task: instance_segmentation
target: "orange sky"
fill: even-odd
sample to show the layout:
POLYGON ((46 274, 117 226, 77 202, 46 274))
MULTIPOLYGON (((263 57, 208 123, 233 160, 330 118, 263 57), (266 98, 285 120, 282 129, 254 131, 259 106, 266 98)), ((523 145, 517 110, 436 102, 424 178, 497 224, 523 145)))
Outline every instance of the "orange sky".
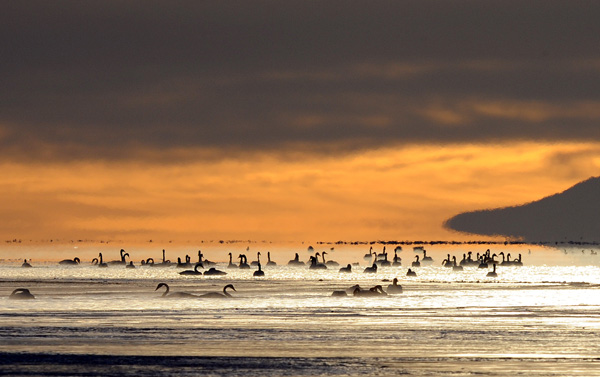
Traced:
POLYGON ((500 145, 481 144, 424 145, 364 151, 359 153, 326 157, 266 155, 248 155, 201 162, 170 164, 100 162, 92 163, 4 163, 0 195, 4 199, 0 214, 5 219, 0 234, 4 240, 17 238, 38 240, 59 239, 124 240, 128 241, 209 240, 333 241, 340 240, 434 240, 471 239, 479 237, 460 235, 443 229, 443 220, 463 211, 520 204, 562 191, 596 173, 600 164, 600 144, 571 143, 559 144, 521 143, 500 145))

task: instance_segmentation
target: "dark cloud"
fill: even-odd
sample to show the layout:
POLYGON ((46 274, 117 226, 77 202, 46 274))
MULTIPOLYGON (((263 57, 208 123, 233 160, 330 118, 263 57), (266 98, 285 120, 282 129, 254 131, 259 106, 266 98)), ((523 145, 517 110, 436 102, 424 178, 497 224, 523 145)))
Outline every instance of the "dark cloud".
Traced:
POLYGON ((321 152, 343 149, 416 142, 431 143, 497 140, 600 140, 600 89, 600 3, 585 1, 419 1, 242 1, 188 2, 106 1, 10 2, 0 15, 0 45, 4 54, 0 62, 0 144, 4 158, 136 158, 154 150, 168 152, 190 148, 257 150, 310 146, 321 152))

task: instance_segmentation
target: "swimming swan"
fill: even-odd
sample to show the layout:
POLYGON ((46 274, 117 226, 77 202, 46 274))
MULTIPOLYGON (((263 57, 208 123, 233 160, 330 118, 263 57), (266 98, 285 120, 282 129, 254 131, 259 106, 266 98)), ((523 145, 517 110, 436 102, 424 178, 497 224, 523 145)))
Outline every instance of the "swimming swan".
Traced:
POLYGON ((352 268, 351 264, 347 264, 347 266, 345 267, 340 268, 339 271, 339 272, 343 272, 348 273, 352 272, 352 268))
POLYGON ((388 285, 387 290, 388 293, 402 293, 403 291, 403 290, 402 286, 397 284, 398 283, 398 279, 396 278, 394 278, 392 284, 388 285))
POLYGON ((267 262, 267 266, 273 266, 277 265, 277 263, 271 260, 270 256, 270 252, 267 252, 267 256, 268 260, 267 262))
POLYGON ((75 258, 71 260, 72 259, 66 259, 59 262, 59 265, 76 265, 80 264, 80 259, 77 257, 75 257, 75 258))
POLYGON ((199 297, 204 298, 229 298, 233 297, 226 291, 229 287, 230 288, 235 291, 237 291, 236 290, 232 284, 227 284, 223 289, 223 293, 215 292, 210 292, 199 296, 199 297))
POLYGON ((489 272, 488 272, 486 276, 489 277, 497 277, 496 269, 496 265, 494 262, 493 267, 493 271, 489 272))
POLYGON ((27 262, 27 259, 24 259, 24 263, 21 266, 21 267, 26 268, 30 268, 32 267, 30 263, 27 262))
POLYGON ((31 294, 29 290, 24 288, 18 288, 14 290, 8 298, 11 299, 21 299, 19 300, 26 299, 35 299, 35 296, 31 294))
POLYGON ((208 269, 210 270, 205 271, 204 274, 206 276, 214 276, 227 275, 227 273, 223 271, 219 270, 214 267, 212 267, 208 269))
POLYGON ((261 277, 265 276, 265 275, 264 271, 262 271, 260 262, 259 264, 258 262, 258 270, 254 271, 253 276, 257 277, 261 277))
POLYGON ((413 271, 409 268, 407 272, 406 276, 412 277, 416 277, 417 275, 415 271, 413 271))
POLYGON ((183 292, 179 292, 169 293, 170 291, 168 284, 164 283, 159 283, 155 290, 155 291, 159 289, 164 286, 165 288, 166 286, 166 291, 163 293, 161 297, 166 298, 197 298, 198 296, 190 294, 190 293, 183 292))
POLYGON ((185 270, 180 272, 179 274, 182 275, 189 275, 187 276, 193 275, 197 276, 198 275, 202 275, 202 272, 197 270, 199 269, 197 268, 204 268, 202 264, 203 263, 196 263, 193 270, 185 270))

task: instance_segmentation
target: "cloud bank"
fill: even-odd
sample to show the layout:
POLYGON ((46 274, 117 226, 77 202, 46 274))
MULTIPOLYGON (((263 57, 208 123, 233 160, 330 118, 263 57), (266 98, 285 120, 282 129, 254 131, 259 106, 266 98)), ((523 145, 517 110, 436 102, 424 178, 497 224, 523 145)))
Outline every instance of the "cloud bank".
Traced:
POLYGON ((366 148, 423 143, 471 143, 519 140, 551 141, 600 141, 600 94, 600 4, 586 1, 417 1, 396 2, 312 1, 121 2, 113 1, 10 2, 0 15, 0 42, 4 57, 0 61, 0 160, 138 159, 193 159, 249 151, 301 151, 324 154, 366 148))

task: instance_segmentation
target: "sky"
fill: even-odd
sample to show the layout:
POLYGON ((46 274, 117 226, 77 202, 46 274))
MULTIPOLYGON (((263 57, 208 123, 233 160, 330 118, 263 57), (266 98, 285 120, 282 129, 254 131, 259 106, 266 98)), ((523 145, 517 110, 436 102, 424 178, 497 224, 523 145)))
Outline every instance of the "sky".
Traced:
POLYGON ((526 203, 562 191, 587 178, 600 174, 600 3, 591 1, 292 1, 103 1, 23 1, 4 3, 0 18, 0 161, 3 177, 0 181, 0 239, 235 240, 445 240, 474 238, 445 229, 442 222, 460 212, 526 203))

